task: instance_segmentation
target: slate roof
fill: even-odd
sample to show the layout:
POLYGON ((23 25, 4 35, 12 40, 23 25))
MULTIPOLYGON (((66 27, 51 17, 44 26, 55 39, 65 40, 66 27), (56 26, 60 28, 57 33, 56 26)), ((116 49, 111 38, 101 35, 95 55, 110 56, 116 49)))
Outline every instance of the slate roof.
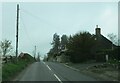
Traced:
POLYGON ((25 59, 26 57, 26 59, 30 58, 34 58, 29 54, 27 53, 20 53, 19 58, 21 58, 25 59))
MULTIPOLYGON (((96 41, 96 43, 93 47, 92 52, 95 52, 106 49, 112 49, 112 42, 100 33, 102 32, 100 30, 99 33, 95 32, 97 33, 93 36, 96 41)), ((115 48, 117 46, 113 44, 113 48, 115 48)), ((99 28, 98 28, 99 30, 101 29, 99 28)))
MULTIPOLYGON (((96 36, 98 35, 94 35, 94 38, 96 38, 96 48, 99 49, 112 49, 112 42, 102 35, 96 36)), ((115 46, 114 43, 113 46, 115 46)))

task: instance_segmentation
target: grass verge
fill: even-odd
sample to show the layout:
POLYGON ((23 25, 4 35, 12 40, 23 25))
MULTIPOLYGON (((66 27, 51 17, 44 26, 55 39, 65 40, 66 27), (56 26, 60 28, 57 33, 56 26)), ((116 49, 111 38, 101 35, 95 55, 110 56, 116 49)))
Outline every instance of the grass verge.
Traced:
POLYGON ((2 81, 9 81, 9 80, 13 78, 11 77, 13 77, 23 70, 25 68, 34 61, 28 62, 30 61, 19 60, 21 61, 19 61, 16 63, 7 63, 2 66, 2 81))

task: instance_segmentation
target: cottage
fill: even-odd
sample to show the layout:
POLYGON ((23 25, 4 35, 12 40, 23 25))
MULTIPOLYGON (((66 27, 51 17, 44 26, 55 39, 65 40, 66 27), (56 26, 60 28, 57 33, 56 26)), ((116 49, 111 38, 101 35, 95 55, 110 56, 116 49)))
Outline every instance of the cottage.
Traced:
POLYGON ((106 55, 109 56, 108 55, 100 51, 102 51, 103 50, 116 48, 116 45, 115 45, 109 40, 101 34, 101 28, 97 27, 99 26, 97 25, 96 24, 95 35, 93 36, 96 42, 96 43, 93 48, 92 50, 91 48, 91 50, 94 55, 98 55, 97 56, 96 60, 97 59, 105 61, 108 57, 106 57, 106 55), (102 55, 103 55, 103 56, 102 57, 102 55))
MULTIPOLYGON (((111 41, 101 34, 101 28, 98 27, 98 25, 96 25, 95 32, 96 33, 92 36, 95 41, 96 41, 92 49, 91 50, 92 55, 94 55, 93 59, 96 61, 103 61, 101 62, 108 60, 109 59, 109 55, 103 51, 108 50, 110 50, 115 48, 118 47, 111 42, 111 41)), ((69 60, 68 61, 69 57, 67 56, 65 56, 65 52, 67 49, 63 50, 58 54, 60 55, 56 57, 58 62, 68 62, 69 60)))
POLYGON ((66 56, 65 53, 66 49, 64 50, 62 50, 59 55, 61 55, 56 57, 57 58, 57 62, 64 62, 62 63, 67 62, 69 62, 69 56, 66 56))
POLYGON ((30 54, 26 53, 19 53, 21 54, 17 57, 22 60, 29 61, 34 59, 30 54))

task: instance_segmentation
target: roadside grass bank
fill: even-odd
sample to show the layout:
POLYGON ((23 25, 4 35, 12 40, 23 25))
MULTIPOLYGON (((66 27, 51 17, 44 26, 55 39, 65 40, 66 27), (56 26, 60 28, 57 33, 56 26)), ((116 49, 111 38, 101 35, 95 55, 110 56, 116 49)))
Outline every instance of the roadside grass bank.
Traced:
POLYGON ((74 69, 74 68, 79 71, 79 72, 84 74, 87 75, 88 75, 95 78, 96 79, 102 81, 118 81, 119 80, 119 76, 120 72, 119 74, 119 69, 116 69, 115 65, 118 65, 118 62, 117 64, 109 63, 81 63, 77 64, 71 63, 66 63, 68 64, 64 64, 66 65, 70 68, 74 69))
POLYGON ((13 78, 24 69, 30 64, 34 62, 34 60, 28 61, 22 60, 17 61, 19 62, 13 63, 7 63, 3 65, 2 66, 2 81, 9 81, 13 78))

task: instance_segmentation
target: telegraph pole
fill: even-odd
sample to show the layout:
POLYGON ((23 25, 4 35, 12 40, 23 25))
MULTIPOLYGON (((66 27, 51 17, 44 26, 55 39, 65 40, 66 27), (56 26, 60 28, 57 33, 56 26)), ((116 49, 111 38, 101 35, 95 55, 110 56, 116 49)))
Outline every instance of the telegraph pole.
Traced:
MULTIPOLYGON (((17 20, 16 25, 16 58, 19 58, 18 57, 18 32, 19 28, 18 30, 19 24, 19 4, 17 4, 17 18, 16 22, 17 20)), ((19 59, 17 59, 17 60, 18 60, 19 59)))
POLYGON ((34 59, 36 55, 36 45, 35 47, 35 50, 34 59))

